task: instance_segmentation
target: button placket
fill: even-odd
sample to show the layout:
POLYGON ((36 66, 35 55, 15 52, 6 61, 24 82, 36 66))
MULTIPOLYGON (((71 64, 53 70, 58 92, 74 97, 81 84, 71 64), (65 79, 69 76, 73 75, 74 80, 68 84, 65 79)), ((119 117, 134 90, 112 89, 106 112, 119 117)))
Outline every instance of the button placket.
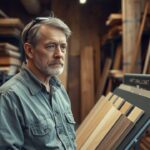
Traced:
POLYGON ((72 147, 71 140, 68 134, 67 128, 64 126, 66 125, 63 119, 65 119, 62 117, 66 116, 63 114, 65 114, 63 110, 61 110, 60 104, 57 100, 56 95, 55 96, 56 89, 52 91, 54 92, 50 94, 52 94, 52 107, 55 120, 56 128, 57 128, 57 132, 58 136, 63 144, 66 150, 70 150, 74 149, 72 147))

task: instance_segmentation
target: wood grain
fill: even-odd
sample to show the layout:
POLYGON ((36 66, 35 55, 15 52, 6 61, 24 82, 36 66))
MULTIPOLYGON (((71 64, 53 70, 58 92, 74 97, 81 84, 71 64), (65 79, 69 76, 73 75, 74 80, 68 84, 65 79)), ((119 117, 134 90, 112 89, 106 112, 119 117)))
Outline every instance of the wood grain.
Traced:
POLYGON ((122 107, 120 109, 121 113, 123 113, 124 115, 128 115, 127 114, 131 109, 133 106, 132 104, 126 101, 122 107))
POLYGON ((81 82, 81 120, 85 120, 84 119, 89 112, 92 108, 93 107, 95 102, 94 97, 94 65, 93 67, 94 63, 93 57, 94 59, 94 55, 93 51, 94 52, 92 47, 85 47, 81 52, 81 66, 80 70, 81 82))
POLYGON ((77 149, 81 149, 80 148, 87 139, 89 136, 91 134, 98 124, 102 119, 106 112, 110 109, 112 105, 112 104, 107 100, 111 97, 112 93, 110 93, 104 98, 105 97, 100 98, 100 99, 93 108, 82 123, 79 127, 76 132, 76 137, 77 149))
POLYGON ((128 116, 128 120, 129 119, 134 123, 136 123, 144 113, 144 111, 138 107, 134 107, 134 108, 128 116))
MULTIPOLYGON (((139 108, 135 107, 134 108, 128 116, 127 118, 125 115, 122 115, 117 122, 110 131, 99 145, 97 148, 97 150, 101 150, 105 149, 110 150, 115 150, 127 135, 131 130, 135 124, 140 118, 144 112, 144 111, 139 108)), ((128 107, 126 107, 126 110, 128 110, 128 107)), ((126 112, 125 110, 124 112, 126 112)))
POLYGON ((120 97, 114 102, 114 106, 118 109, 120 109, 123 104, 125 101, 123 98, 120 97))
POLYGON ((131 128, 132 128, 134 124, 128 119, 127 119, 123 114, 115 125, 110 131, 99 145, 97 148, 97 150, 115 150, 116 146, 118 146, 129 131, 130 129, 131 128), (121 135, 125 135, 123 136, 121 138, 121 135))
POLYGON ((95 149, 98 145, 109 132, 111 129, 119 119, 121 116, 121 114, 113 105, 106 114, 102 120, 95 129, 85 143, 81 148, 81 150, 95 150, 95 149))
POLYGON ((113 105, 115 102, 118 98, 118 96, 117 95, 113 95, 110 100, 109 98, 109 100, 113 105))

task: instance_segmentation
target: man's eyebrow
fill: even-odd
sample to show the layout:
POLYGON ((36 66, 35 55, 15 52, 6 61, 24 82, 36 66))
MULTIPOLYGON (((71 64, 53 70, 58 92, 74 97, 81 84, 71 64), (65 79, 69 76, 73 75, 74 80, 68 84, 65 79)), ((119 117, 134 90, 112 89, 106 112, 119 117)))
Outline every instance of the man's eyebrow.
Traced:
POLYGON ((50 41, 46 43, 49 44, 64 44, 68 45, 68 43, 66 42, 60 42, 54 41, 50 41))

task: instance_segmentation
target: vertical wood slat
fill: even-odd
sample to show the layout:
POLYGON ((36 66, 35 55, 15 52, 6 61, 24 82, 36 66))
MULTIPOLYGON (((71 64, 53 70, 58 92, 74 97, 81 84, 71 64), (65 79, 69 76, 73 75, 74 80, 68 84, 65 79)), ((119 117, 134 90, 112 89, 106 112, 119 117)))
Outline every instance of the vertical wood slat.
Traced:
POLYGON ((103 94, 104 90, 107 80, 111 66, 112 62, 113 61, 109 58, 107 58, 105 63, 103 71, 101 77, 99 79, 99 83, 96 94, 96 99, 100 99, 98 98, 103 94))
POLYGON ((146 1, 144 12, 144 13, 140 27, 139 33, 138 34, 136 44, 135 42, 134 52, 132 56, 132 60, 131 65, 130 72, 134 72, 135 70, 135 66, 137 58, 138 58, 140 45, 142 36, 144 29, 145 24, 146 22, 146 18, 147 16, 150 3, 150 1, 146 1))
POLYGON ((121 69, 120 68, 120 66, 122 58, 122 44, 120 43, 117 48, 116 50, 114 62, 112 69, 117 70, 121 69))
MULTIPOLYGON (((122 62, 121 63, 122 59, 122 44, 120 43, 116 49, 116 51, 113 65, 112 70, 119 70, 122 62)), ((106 93, 106 94, 111 91, 112 91, 112 83, 113 85, 112 80, 109 74, 109 79, 107 88, 106 93)))
POLYGON ((69 81, 71 82, 68 82, 68 93, 71 101, 73 114, 76 122, 77 122, 77 126, 80 122, 80 104, 81 106, 80 101, 80 80, 79 82, 80 76, 80 71, 79 69, 75 69, 73 68, 78 68, 79 65, 80 67, 80 57, 78 56, 71 56, 70 54, 69 59, 69 67, 68 65, 69 69, 68 80, 69 81))
POLYGON ((88 46, 90 47, 85 47, 81 52, 80 60, 81 60, 80 76, 81 78, 81 120, 83 120, 92 108, 93 107, 95 102, 94 97, 94 67, 93 52, 94 52, 92 47, 88 46))
POLYGON ((148 68, 150 65, 150 42, 149 40, 148 48, 145 61, 144 63, 143 74, 146 74, 148 70, 148 68))
MULTIPOLYGON (((135 48, 133 43, 136 43, 136 39, 138 31, 139 31, 140 23, 141 10, 140 3, 141 5, 141 0, 122 0, 122 7, 123 25, 123 71, 126 72, 130 72, 131 65, 132 59, 132 55, 134 54, 135 48)), ((137 70, 138 72, 140 69, 140 65, 138 65, 137 70)), ((140 61, 140 57, 139 56, 138 61, 140 61)))

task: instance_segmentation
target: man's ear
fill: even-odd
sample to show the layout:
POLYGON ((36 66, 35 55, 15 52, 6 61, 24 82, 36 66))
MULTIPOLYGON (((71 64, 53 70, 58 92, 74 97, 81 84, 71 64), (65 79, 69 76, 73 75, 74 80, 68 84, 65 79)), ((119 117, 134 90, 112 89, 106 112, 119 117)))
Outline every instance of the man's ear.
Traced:
POLYGON ((33 48, 31 44, 29 43, 24 43, 24 49, 26 54, 29 59, 32 59, 33 57, 33 48))

